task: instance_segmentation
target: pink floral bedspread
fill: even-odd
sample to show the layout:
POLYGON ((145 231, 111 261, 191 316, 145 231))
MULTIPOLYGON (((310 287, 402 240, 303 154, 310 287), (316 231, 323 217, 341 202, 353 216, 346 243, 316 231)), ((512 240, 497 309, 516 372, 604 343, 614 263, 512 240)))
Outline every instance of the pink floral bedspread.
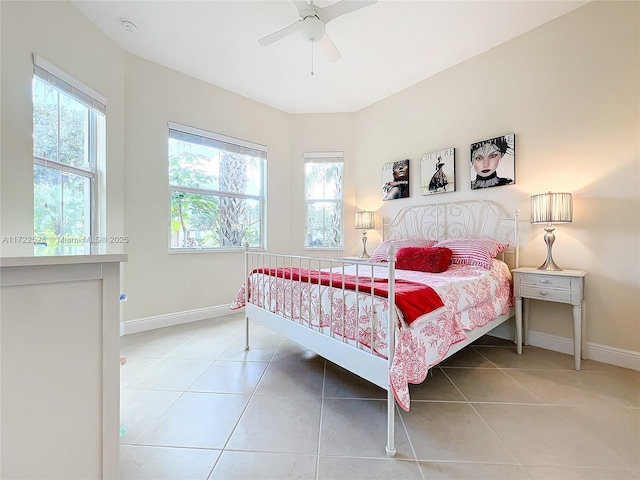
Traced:
MULTIPOLYGON (((404 322, 401 312, 396 308, 398 322, 395 330, 396 346, 390 377, 391 386, 398 403, 405 411, 410 409, 409 383, 418 384, 425 380, 429 369, 443 360, 451 345, 467 339, 466 331, 485 325, 490 321, 507 312, 513 304, 510 270, 504 262, 494 259, 492 269, 466 265, 450 265, 446 272, 436 274, 396 269, 396 278, 422 283, 431 286, 444 302, 444 309, 420 317, 410 325, 404 322)), ((249 278, 249 298, 252 303, 283 316, 386 358, 388 299, 366 294, 295 282, 254 273, 249 278)), ((237 293, 231 308, 238 309, 244 307, 245 285, 237 293)), ((388 273, 386 267, 374 267, 374 276, 384 278, 388 273)), ((369 275, 370 268, 359 267, 359 275, 369 275)), ((355 265, 344 269, 345 274, 355 274, 355 265)))

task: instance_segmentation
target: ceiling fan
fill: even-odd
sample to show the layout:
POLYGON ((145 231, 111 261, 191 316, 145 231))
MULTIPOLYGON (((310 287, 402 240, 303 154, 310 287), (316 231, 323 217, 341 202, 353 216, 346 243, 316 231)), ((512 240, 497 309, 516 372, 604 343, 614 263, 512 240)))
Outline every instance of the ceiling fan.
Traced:
POLYGON ((376 3, 379 0, 342 0, 324 7, 315 6, 313 0, 308 3, 304 0, 292 0, 298 11, 299 17, 293 24, 257 40, 261 45, 268 46, 296 32, 300 32, 305 39, 314 43, 319 43, 329 61, 333 62, 341 58, 341 54, 326 32, 326 24, 336 18, 376 3))

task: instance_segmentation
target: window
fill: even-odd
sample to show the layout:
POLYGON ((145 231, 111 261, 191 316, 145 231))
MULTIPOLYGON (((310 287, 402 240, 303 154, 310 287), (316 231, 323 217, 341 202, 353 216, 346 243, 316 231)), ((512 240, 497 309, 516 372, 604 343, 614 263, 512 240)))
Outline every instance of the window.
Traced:
POLYGON ((99 167, 104 164, 105 118, 105 102, 95 93, 39 57, 34 57, 34 74, 32 84, 33 116, 34 200, 34 236, 42 243, 52 246, 63 244, 83 244, 89 242, 91 237, 98 234, 96 223, 96 213, 98 209, 97 178, 99 167))
POLYGON ((312 249, 343 249, 343 152, 324 152, 322 153, 305 153, 305 189, 306 217, 305 248, 312 249))
POLYGON ((243 248, 246 243, 251 248, 265 248, 265 173, 267 153, 266 147, 181 125, 169 123, 169 183, 171 199, 170 249, 180 251, 199 249, 212 249, 223 250, 243 248))

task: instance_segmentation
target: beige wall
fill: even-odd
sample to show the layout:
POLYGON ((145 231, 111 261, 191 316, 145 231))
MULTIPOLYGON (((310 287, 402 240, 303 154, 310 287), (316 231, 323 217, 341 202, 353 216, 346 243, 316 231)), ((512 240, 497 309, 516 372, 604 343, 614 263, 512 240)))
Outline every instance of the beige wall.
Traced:
MULTIPOLYGON (((599 2, 588 5, 358 112, 356 134, 357 161, 356 196, 360 204, 390 216, 403 206, 414 203, 478 198, 495 200, 509 209, 521 209, 521 266, 539 266, 546 258, 542 227, 529 224, 529 195, 553 190, 574 193, 574 223, 557 226, 553 257, 561 267, 587 270, 586 289, 588 319, 587 342, 640 352, 640 254, 639 63, 639 4, 635 2, 599 2), (516 185, 470 191, 469 143, 507 133, 516 133, 516 185), (429 197, 419 196, 420 156, 447 147, 456 147, 457 191, 429 197), (411 158, 411 198, 382 203, 380 199, 380 165, 404 158, 411 158)), ((571 310, 567 305, 531 302, 531 331, 571 338, 571 310)))
POLYGON ((127 136, 126 141, 127 174, 125 179, 126 229, 130 239, 127 249, 129 256, 125 277, 128 300, 125 306, 125 320, 137 319, 226 304, 230 303, 243 280, 244 262, 242 253, 168 253, 169 198, 167 160, 168 121, 174 122, 268 146, 268 207, 268 248, 285 252, 290 244, 289 210, 291 205, 289 187, 291 183, 289 142, 290 134, 290 116, 271 108, 129 54, 126 59, 127 136))
POLYGON ((349 253, 351 249, 355 249, 350 235, 354 228, 355 196, 355 186, 354 181, 356 169, 356 161, 354 137, 354 114, 318 114, 292 115, 291 146, 291 171, 292 181, 290 191, 290 209, 291 239, 289 243, 289 248, 291 253, 303 255, 316 255, 326 257, 337 257, 349 253), (326 152, 342 151, 344 155, 344 213, 345 251, 324 251, 304 250, 305 218, 304 189, 304 160, 303 155, 307 152, 326 152))
MULTIPOLYGON (((125 180, 126 230, 130 240, 127 246, 129 257, 125 272, 126 291, 129 298, 125 307, 125 321, 229 304, 243 281, 243 253, 168 253, 168 231, 169 203, 167 167, 167 121, 179 123, 268 146, 267 199, 267 246, 272 251, 303 254, 339 255, 343 252, 304 252, 303 154, 307 152, 330 151, 344 151, 346 175, 353 179, 355 170, 354 114, 290 115, 134 56, 126 55, 126 136, 127 175, 125 180)), ((345 204, 349 219, 353 218, 355 189, 354 182, 347 180, 345 184, 345 204)), ((353 229, 352 219, 344 229, 353 229)))
MULTIPOLYGON (((26 235, 32 231, 31 52, 39 54, 108 98, 108 234, 128 234, 125 288, 130 300, 125 305, 126 321, 228 304, 242 280, 242 254, 169 254, 167 249, 168 195, 166 161, 167 121, 182 123, 268 146, 268 245, 270 250, 303 252, 302 154, 306 151, 340 150, 345 152, 345 255, 359 252, 359 233, 352 228, 355 209, 375 209, 387 217, 406 204, 477 197, 491 199, 522 211, 522 265, 539 265, 545 256, 541 228, 528 226, 528 197, 534 193, 564 190, 574 193, 575 221, 558 227, 554 257, 562 267, 587 269, 588 342, 640 353, 640 296, 639 99, 638 2, 590 4, 482 55, 461 64, 355 114, 289 115, 122 52, 66 2, 2 2, 2 108, 1 229, 3 235, 26 235), (510 132, 517 133, 517 185, 472 192, 469 188, 469 142, 510 132), (419 161, 423 153, 456 146, 458 191, 429 198, 419 196, 419 161), (380 201, 381 165, 401 158, 411 158, 413 193, 408 200, 380 201)), ((569 312, 565 305, 533 303, 531 329, 550 335, 571 337, 569 312)), ((379 233, 370 232, 370 251, 379 240, 379 233)))
POLYGON ((37 54, 108 99, 107 144, 106 227, 105 235, 121 235, 124 231, 124 76, 123 51, 109 40, 68 2, 3 2, 1 6, 1 148, 0 229, 2 235, 33 236, 33 166, 31 85, 33 74, 32 53, 37 54))
POLYGON ((243 281, 244 266, 242 253, 168 253, 168 232, 169 202, 167 168, 167 121, 179 123, 268 146, 267 199, 267 243, 269 250, 290 253, 335 256, 343 252, 304 252, 304 205, 303 200, 304 152, 343 151, 345 156, 345 208, 348 213, 345 231, 353 230, 355 186, 352 180, 355 175, 354 114, 289 115, 264 105, 134 56, 126 55, 126 144, 127 174, 125 179, 126 231, 130 239, 126 247, 129 258, 125 272, 125 289, 129 298, 125 306, 125 320, 134 320, 229 304, 243 281))

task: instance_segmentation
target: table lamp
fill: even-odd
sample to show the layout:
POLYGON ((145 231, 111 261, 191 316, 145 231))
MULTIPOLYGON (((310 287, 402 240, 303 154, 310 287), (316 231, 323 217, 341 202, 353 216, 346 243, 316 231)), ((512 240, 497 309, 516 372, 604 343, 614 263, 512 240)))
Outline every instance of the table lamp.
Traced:
POLYGON ((572 197, 570 193, 549 193, 535 195, 531 196, 530 224, 546 223, 544 239, 547 246, 547 255, 544 264, 537 268, 540 270, 555 271, 563 271, 554 261, 552 257, 552 246, 555 240, 553 223, 572 223, 572 197))
POLYGON ((375 228, 374 211, 361 211, 355 213, 355 228, 358 229, 363 230, 362 236, 363 250, 359 258, 371 258, 366 249, 367 236, 366 238, 367 230, 375 228))

